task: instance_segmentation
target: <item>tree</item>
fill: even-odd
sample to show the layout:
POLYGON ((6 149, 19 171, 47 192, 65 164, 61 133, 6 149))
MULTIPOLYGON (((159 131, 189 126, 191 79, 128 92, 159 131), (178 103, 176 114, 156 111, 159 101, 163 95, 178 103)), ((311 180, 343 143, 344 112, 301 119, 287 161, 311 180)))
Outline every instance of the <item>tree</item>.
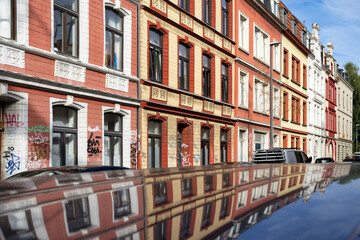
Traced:
MULTIPOLYGON (((353 139, 355 140, 356 138, 356 131, 355 133, 356 128, 356 124, 360 124, 360 104, 358 104, 360 101, 360 83, 359 68, 356 64, 349 62, 347 63, 346 63, 344 67, 348 78, 350 83, 353 87, 354 88, 353 97, 353 139)), ((355 142, 354 140, 353 143, 353 150, 355 153, 355 142)))

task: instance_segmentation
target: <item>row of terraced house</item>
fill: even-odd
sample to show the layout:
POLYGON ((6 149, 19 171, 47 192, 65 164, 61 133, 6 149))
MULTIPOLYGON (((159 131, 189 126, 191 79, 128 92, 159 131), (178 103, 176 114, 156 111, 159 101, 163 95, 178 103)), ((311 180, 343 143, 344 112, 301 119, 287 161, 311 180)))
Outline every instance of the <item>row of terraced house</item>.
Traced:
POLYGON ((313 157, 332 157, 338 161, 351 154, 352 136, 352 88, 345 74, 338 66, 333 55, 333 45, 329 43, 326 50, 320 41, 318 24, 313 24, 310 33, 280 0, 123 0, 88 1, 84 0, 6 0, 1 2, 0 19, 0 124, 1 179, 21 171, 38 168, 66 165, 113 165, 134 168, 146 168, 207 165, 212 163, 236 161, 243 162, 251 161, 252 153, 258 149, 270 148, 270 121, 274 128, 274 147, 300 148, 313 157), (273 80, 273 119, 270 120, 270 74, 273 80))

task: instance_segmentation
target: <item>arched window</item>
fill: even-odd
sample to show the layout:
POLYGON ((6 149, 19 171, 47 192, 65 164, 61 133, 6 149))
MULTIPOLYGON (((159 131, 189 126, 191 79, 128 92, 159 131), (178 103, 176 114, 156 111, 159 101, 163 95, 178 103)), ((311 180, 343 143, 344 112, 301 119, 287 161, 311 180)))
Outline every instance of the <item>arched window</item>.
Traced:
POLYGON ((73 108, 62 106, 53 106, 53 125, 52 148, 51 152, 52 156, 52 166, 66 166, 77 165, 77 111, 73 108))
POLYGON ((124 30, 123 23, 123 16, 119 13, 110 8, 106 8, 105 13, 105 22, 106 26, 105 41, 105 65, 110 68, 113 68, 118 70, 123 71, 123 28, 124 30))
POLYGON ((122 152, 123 144, 123 121, 122 116, 114 113, 105 113, 104 116, 104 165, 119 166, 123 166, 123 156, 122 152))

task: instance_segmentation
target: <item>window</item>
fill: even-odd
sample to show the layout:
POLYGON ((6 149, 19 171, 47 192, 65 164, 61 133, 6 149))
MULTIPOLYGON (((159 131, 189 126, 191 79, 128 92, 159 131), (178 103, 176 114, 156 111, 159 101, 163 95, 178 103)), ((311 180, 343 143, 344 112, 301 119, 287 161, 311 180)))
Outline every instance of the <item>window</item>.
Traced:
POLYGON ((152 120, 149 120, 148 125, 148 167, 151 168, 160 168, 161 166, 161 146, 162 142, 161 139, 161 133, 162 131, 161 126, 161 122, 152 120))
POLYGON ((53 106, 53 128, 52 147, 51 151, 52 155, 52 166, 68 166, 77 165, 77 111, 69 107, 61 106, 53 106))
POLYGON ((0 37, 2 37, 10 39, 16 39, 16 0, 0 0, 2 11, 0 11, 0 37))
POLYGON ((276 88, 273 88, 273 109, 274 117, 279 118, 280 118, 280 89, 276 88))
POLYGON ((162 222, 161 222, 155 225, 154 232, 155 230, 155 239, 161 240, 165 240, 167 239, 166 236, 166 221, 162 222))
POLYGON ((150 44, 149 49, 149 79, 153 81, 160 82, 161 84, 162 80, 162 67, 163 55, 163 43, 162 36, 159 32, 154 30, 150 30, 149 33, 149 39, 150 37, 149 44, 150 44))
POLYGON ((240 70, 239 71, 239 89, 238 93, 239 101, 239 105, 243 107, 247 107, 248 105, 248 73, 244 72, 240 70))
POLYGON ((277 182, 272 182, 271 187, 271 194, 277 194, 278 190, 279 181, 275 181, 277 182))
POLYGON ((207 192, 213 190, 213 176, 211 175, 206 175, 204 178, 205 188, 205 192, 207 192))
POLYGON ((87 197, 83 197, 85 198, 81 198, 70 200, 65 201, 66 218, 68 227, 70 233, 75 232, 88 227, 91 225, 89 210, 89 202, 87 197))
POLYGON ((204 228, 210 225, 211 223, 211 213, 212 203, 210 203, 206 204, 203 208, 203 214, 202 223, 201 227, 204 228))
POLYGON ((26 210, 24 211, 12 212, 6 215, 0 217, 0 227, 2 231, 5 240, 6 239, 38 239, 35 232, 32 217, 30 210, 26 210))
POLYGON ((301 34, 302 43, 306 46, 307 40, 307 33, 304 29, 303 31, 302 29, 301 34))
POLYGON ((192 191, 192 179, 190 178, 188 179, 183 179, 182 182, 182 194, 184 198, 192 195, 193 194, 192 191))
POLYGON ((249 182, 249 171, 240 171, 239 174, 239 181, 240 185, 242 183, 249 182))
POLYGON ((239 39, 238 41, 239 47, 247 51, 249 50, 249 22, 247 17, 241 13, 239 13, 239 39))
POLYGON ((123 135, 122 133, 123 129, 122 122, 123 124, 122 117, 116 114, 112 113, 105 113, 104 116, 104 165, 119 166, 123 166, 123 157, 122 153, 123 141, 123 135))
POLYGON ((300 84, 300 80, 299 76, 300 72, 300 64, 299 60, 298 60, 294 57, 292 57, 292 80, 297 83, 300 84))
POLYGON ((238 192, 238 199, 237 208, 239 208, 245 206, 246 204, 248 192, 248 190, 244 190, 246 191, 242 191, 238 192))
POLYGON ((260 27, 255 26, 254 39, 255 39, 254 46, 254 56, 258 59, 266 63, 270 62, 269 61, 269 38, 268 34, 267 34, 259 28, 260 27))
POLYGON ((288 95, 285 91, 283 94, 283 118, 284 120, 288 120, 288 95))
POLYGON ((181 215, 181 222, 180 235, 180 239, 184 239, 190 236, 191 222, 191 211, 187 211, 181 215))
POLYGON ((223 198, 222 201, 221 205, 220 218, 221 219, 227 216, 228 214, 227 215, 229 203, 229 197, 225 197, 227 198, 223 198))
POLYGON ((295 36, 297 36, 297 24, 298 24, 294 19, 292 20, 291 21, 292 27, 292 31, 295 36))
POLYGON ((241 162, 247 162, 247 147, 246 130, 239 130, 239 146, 238 161, 241 162))
POLYGON ((306 88, 307 88, 307 69, 306 65, 303 65, 303 87, 306 88))
POLYGON ((254 144, 255 150, 265 149, 265 138, 266 134, 262 133, 258 133, 256 131, 254 134, 255 136, 255 140, 254 144))
POLYGON ((78 12, 78 0, 54 0, 54 50, 57 52, 69 55, 76 57, 78 56, 78 17, 79 13, 78 12))
POLYGON ((223 182, 222 186, 225 187, 230 185, 230 174, 228 173, 224 173, 223 176, 223 182))
POLYGON ((227 162, 228 156, 227 148, 228 144, 227 145, 228 131, 226 130, 221 130, 220 138, 221 142, 221 162, 227 162))
POLYGON ((288 51, 284 49, 283 56, 283 72, 285 76, 288 76, 289 72, 288 74, 288 51))
POLYGON ((278 71, 280 71, 280 66, 281 62, 280 57, 280 45, 274 45, 272 46, 273 48, 273 68, 278 71))
POLYGON ((203 96, 206 97, 211 97, 211 59, 208 55, 204 54, 203 55, 203 96))
POLYGON ((211 8, 212 0, 203 0, 203 21, 208 24, 211 25, 211 13, 212 9, 211 8))
POLYGON ((287 17, 288 15, 287 10, 286 10, 283 8, 281 9, 282 21, 285 26, 287 26, 287 17))
POLYGON ((229 84, 228 80, 229 68, 224 64, 222 64, 222 101, 224 102, 228 102, 229 88, 228 84, 229 84))
POLYGON ((201 163, 204 167, 204 165, 209 165, 209 158, 210 150, 209 152, 210 140, 210 129, 208 128, 202 127, 201 130, 201 163))
POLYGON ((106 17, 105 20, 106 25, 105 42, 105 66, 116 69, 122 71, 123 69, 123 16, 113 10, 107 7, 105 13, 106 17))
POLYGON ((167 191, 166 182, 161 182, 159 183, 155 183, 154 186, 155 205, 156 206, 160 205, 167 202, 167 191))
POLYGON ((307 123, 307 103, 305 102, 303 102, 303 125, 306 125, 307 123))
POLYGON ((255 79, 255 83, 254 100, 254 111, 256 111, 262 113, 269 113, 269 101, 268 103, 269 95, 269 88, 268 84, 257 79, 255 79))
POLYGON ((230 37, 229 36, 229 1, 227 0, 222 0, 222 31, 223 35, 230 37))
POLYGON ((114 218, 117 219, 118 219, 131 213, 131 209, 130 198, 129 189, 123 189, 125 190, 121 190, 113 192, 113 198, 114 214, 114 218))
POLYGON ((188 91, 189 89, 189 48, 182 44, 179 44, 179 87, 180 89, 188 91))
POLYGON ((268 188, 268 184, 264 184, 266 185, 263 185, 253 188, 252 195, 252 201, 255 201, 266 197, 268 188))
POLYGON ((190 0, 179 0, 179 4, 181 8, 189 12, 189 8, 190 10, 189 5, 190 0))
POLYGON ((300 123, 300 100, 298 98, 294 98, 293 96, 292 101, 292 122, 296 123, 300 123))

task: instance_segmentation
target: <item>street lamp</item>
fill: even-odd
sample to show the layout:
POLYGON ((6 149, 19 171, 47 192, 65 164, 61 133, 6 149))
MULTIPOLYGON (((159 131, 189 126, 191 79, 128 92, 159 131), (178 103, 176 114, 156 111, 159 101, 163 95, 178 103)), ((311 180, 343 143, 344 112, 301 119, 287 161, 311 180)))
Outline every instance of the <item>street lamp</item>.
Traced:
POLYGON ((272 52, 272 46, 276 46, 282 44, 279 42, 275 41, 271 43, 270 44, 270 148, 273 148, 273 139, 274 135, 273 130, 273 81, 272 72, 273 74, 272 57, 273 53, 272 52))
POLYGON ((355 152, 357 152, 358 148, 358 126, 360 126, 360 124, 356 124, 356 131, 355 135, 356 139, 356 145, 355 152))

